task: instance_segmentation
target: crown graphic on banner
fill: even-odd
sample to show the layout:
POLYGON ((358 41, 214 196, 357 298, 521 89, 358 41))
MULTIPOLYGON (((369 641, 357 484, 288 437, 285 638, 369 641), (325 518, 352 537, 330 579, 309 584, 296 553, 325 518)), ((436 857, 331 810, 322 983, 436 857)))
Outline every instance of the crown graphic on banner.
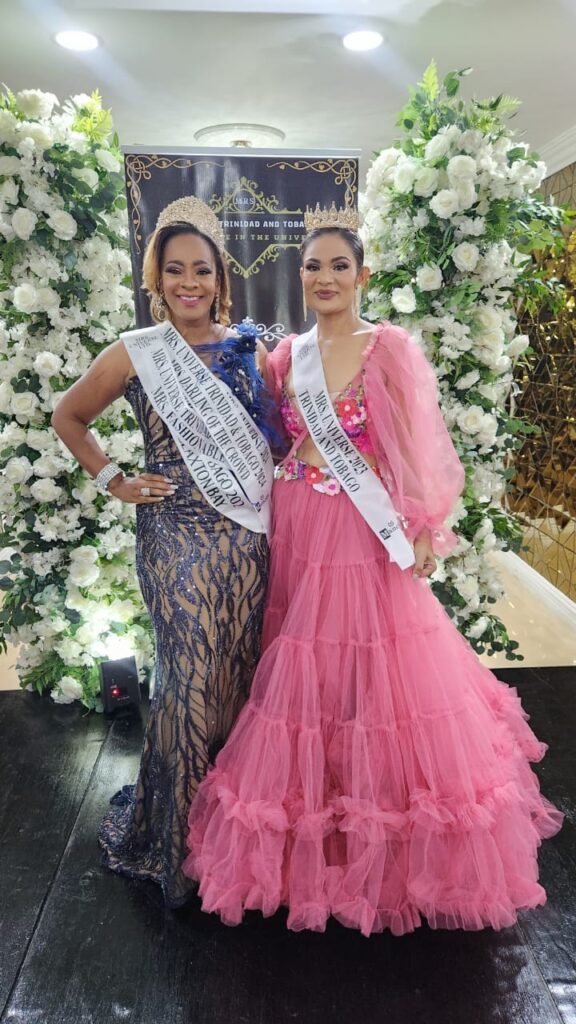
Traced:
POLYGON ((358 227, 358 213, 356 209, 350 206, 339 207, 338 209, 333 201, 330 207, 325 207, 321 208, 318 202, 314 210, 307 206, 304 216, 304 224, 307 232, 322 228, 343 228, 357 233, 358 227))
POLYGON ((225 236, 221 225, 215 213, 201 200, 195 196, 186 196, 171 203, 161 211, 156 224, 156 230, 177 223, 188 223, 212 240, 221 253, 225 250, 225 236))

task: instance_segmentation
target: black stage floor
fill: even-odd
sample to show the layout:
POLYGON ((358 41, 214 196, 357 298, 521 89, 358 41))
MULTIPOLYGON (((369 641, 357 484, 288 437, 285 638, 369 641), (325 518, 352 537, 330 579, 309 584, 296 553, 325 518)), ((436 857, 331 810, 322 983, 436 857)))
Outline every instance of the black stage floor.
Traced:
POLYGON ((73 706, 56 706, 50 699, 10 692, 0 695, 0 1021, 27 1024, 373 1024, 569 1024, 576 1022, 576 705, 575 669, 508 669, 497 674, 517 686, 538 736, 550 744, 550 753, 538 769, 545 793, 567 814, 560 836, 544 844, 541 855, 542 881, 550 893, 547 906, 524 916, 517 927, 498 933, 433 932, 425 928, 400 939, 385 934, 367 939, 332 922, 325 935, 287 932, 283 913, 267 920, 252 912, 243 926, 231 930, 197 908, 167 912, 154 885, 136 885, 102 870, 94 835, 111 793, 135 776, 142 734, 141 720, 111 722, 73 706))

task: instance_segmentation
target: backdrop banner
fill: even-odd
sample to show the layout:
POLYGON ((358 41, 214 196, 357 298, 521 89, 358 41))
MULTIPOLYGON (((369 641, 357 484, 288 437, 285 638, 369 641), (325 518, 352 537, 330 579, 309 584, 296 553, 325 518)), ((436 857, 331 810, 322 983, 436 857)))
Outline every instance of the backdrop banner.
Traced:
POLYGON ((305 321, 299 272, 300 260, 298 249, 304 234, 303 213, 307 206, 335 204, 357 206, 358 150, 317 153, 230 149, 157 152, 141 146, 124 148, 126 179, 137 327, 151 326, 146 293, 141 288, 141 267, 146 240, 154 228, 159 213, 167 204, 185 195, 195 195, 207 203, 220 219, 226 239, 233 300, 232 318, 235 323, 249 315, 258 326, 264 341, 271 347, 280 337, 292 332, 301 333, 312 320, 305 321))

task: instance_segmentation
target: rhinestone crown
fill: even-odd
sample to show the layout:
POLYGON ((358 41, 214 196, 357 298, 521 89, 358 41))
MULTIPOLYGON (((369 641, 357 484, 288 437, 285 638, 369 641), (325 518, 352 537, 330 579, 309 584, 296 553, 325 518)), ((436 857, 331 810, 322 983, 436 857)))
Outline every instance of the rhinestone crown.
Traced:
POLYGON ((173 224, 182 222, 190 224, 213 241, 219 251, 223 253, 225 249, 225 239, 222 227, 215 213, 201 200, 194 196, 186 196, 171 203, 161 211, 156 224, 156 230, 173 224))
POLYGON ((357 210, 350 206, 346 206, 337 208, 334 202, 330 205, 332 206, 321 208, 318 202, 314 210, 307 206, 304 216, 304 223, 307 233, 319 228, 335 227, 344 228, 357 233, 359 223, 357 210))

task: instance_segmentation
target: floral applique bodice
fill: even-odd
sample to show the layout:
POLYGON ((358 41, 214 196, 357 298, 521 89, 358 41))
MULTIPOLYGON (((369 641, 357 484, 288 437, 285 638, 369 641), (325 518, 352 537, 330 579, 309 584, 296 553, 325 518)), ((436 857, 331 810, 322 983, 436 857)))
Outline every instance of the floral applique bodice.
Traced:
MULTIPOLYGON (((368 430, 368 411, 363 379, 363 370, 360 370, 350 383, 333 398, 333 406, 340 425, 357 450, 364 455, 374 455, 374 450, 368 430)), ((288 480, 303 480, 313 486, 315 490, 332 495, 339 494, 341 485, 328 466, 317 467, 307 463, 290 454, 277 469, 276 476, 288 480)), ((286 432, 294 443, 300 439, 301 444, 308 436, 308 431, 301 414, 295 397, 289 395, 284 382, 280 411, 286 432)))
MULTIPOLYGON (((373 447, 367 430, 368 414, 366 398, 362 378, 362 370, 334 399, 333 403, 336 415, 344 431, 359 451, 364 454, 373 454, 373 447)), ((288 395, 285 387, 280 409, 286 431, 294 441, 303 434, 308 435, 307 429, 297 404, 295 397, 288 395)))

